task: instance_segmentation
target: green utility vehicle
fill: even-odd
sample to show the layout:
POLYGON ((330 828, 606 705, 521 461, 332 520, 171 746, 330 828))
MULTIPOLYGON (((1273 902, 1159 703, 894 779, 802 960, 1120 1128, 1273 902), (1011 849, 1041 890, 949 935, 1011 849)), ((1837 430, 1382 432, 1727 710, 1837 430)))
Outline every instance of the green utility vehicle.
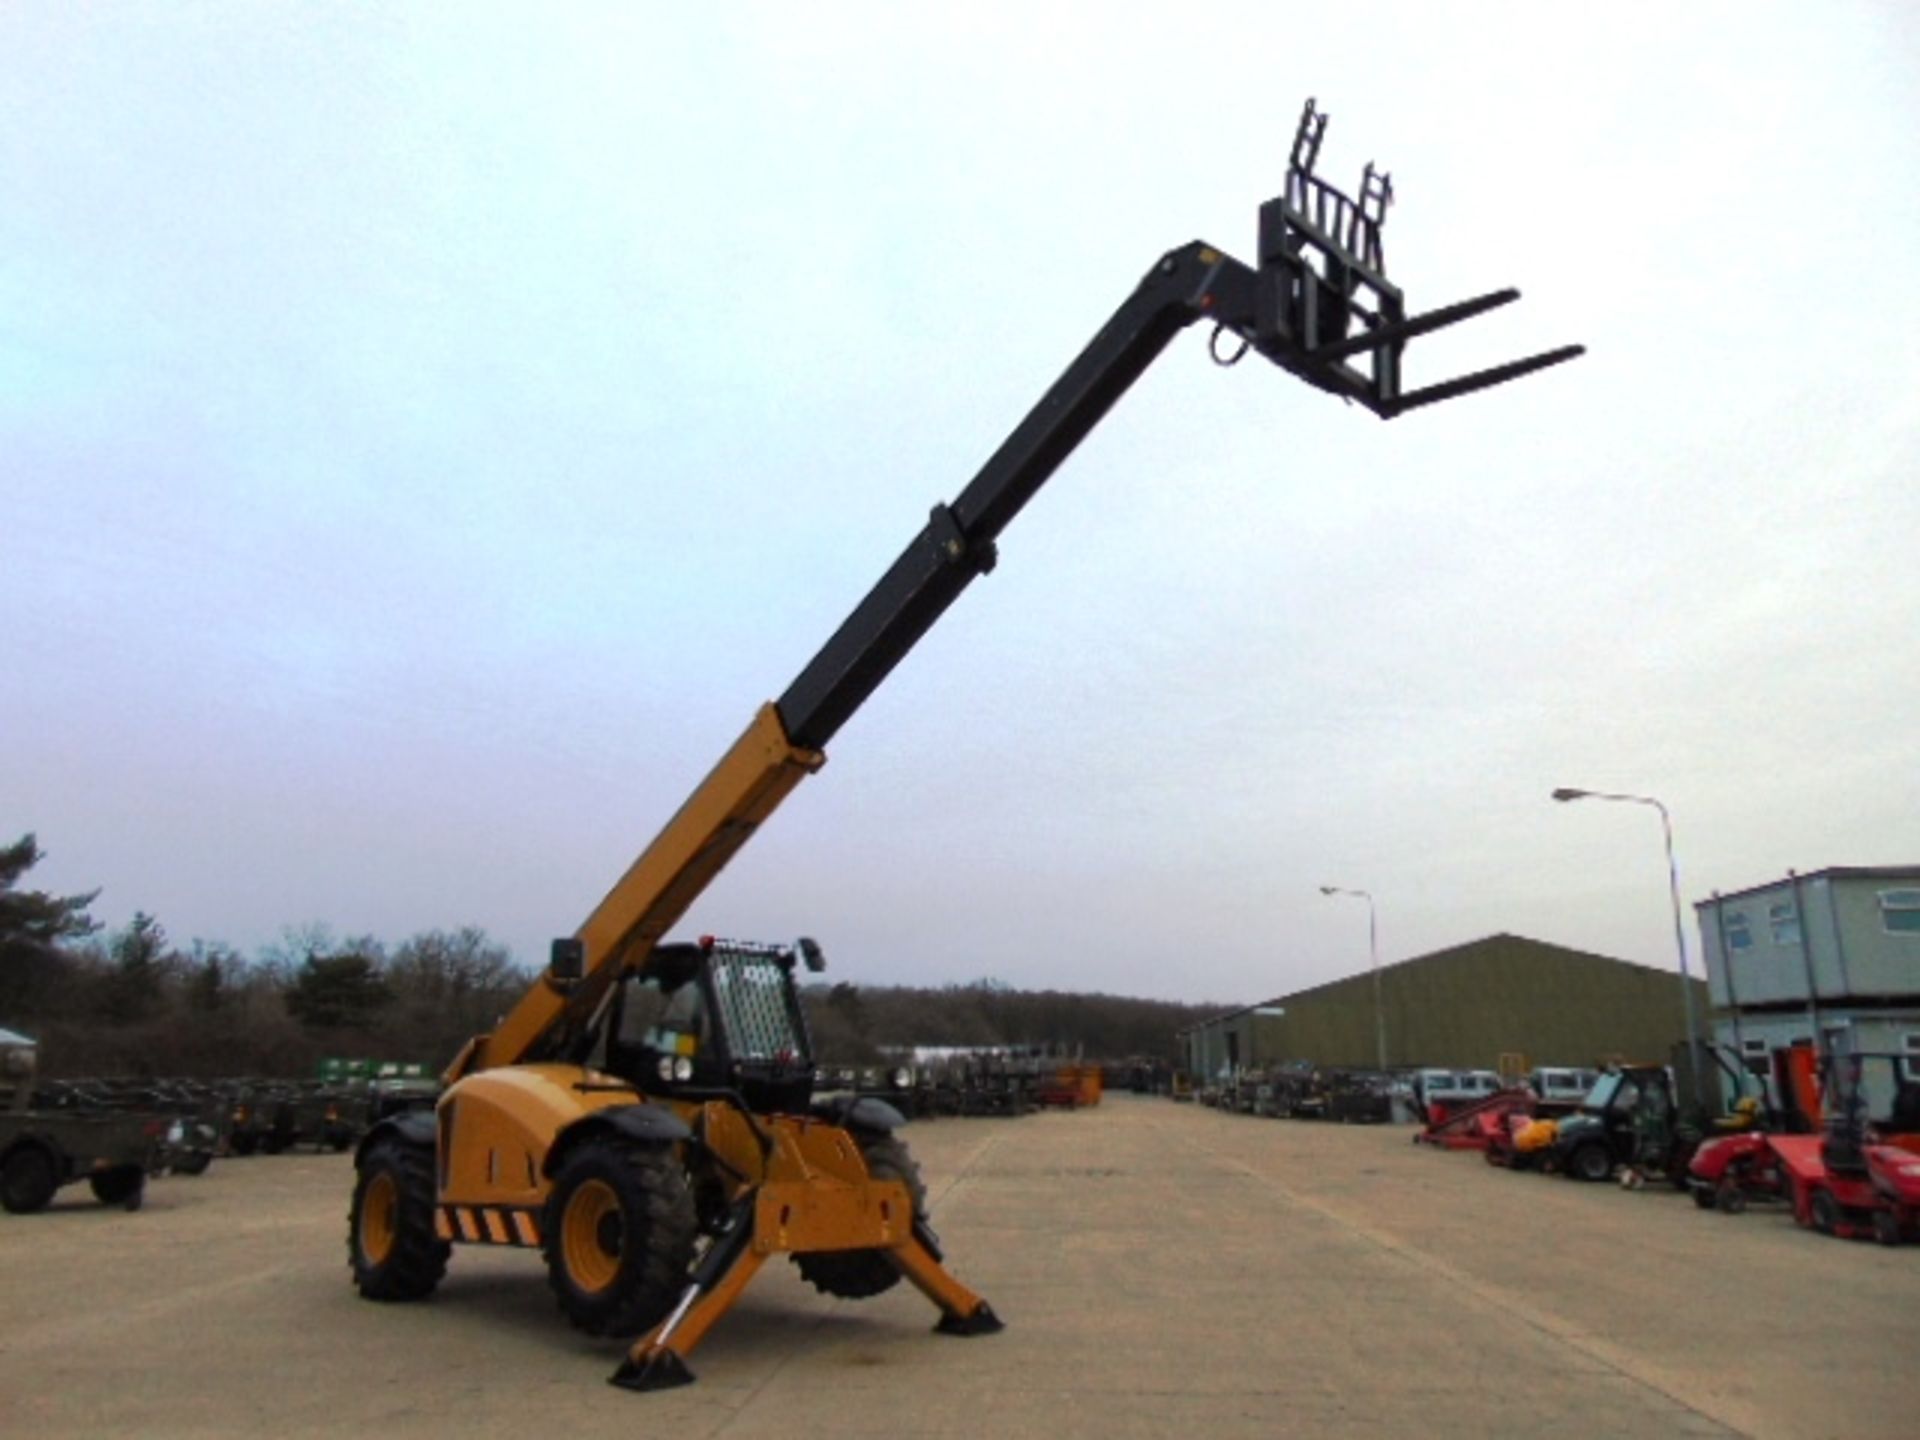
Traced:
POLYGON ((23 1214, 44 1210, 60 1187, 86 1180, 100 1202, 135 1210, 142 1202, 147 1174, 156 1163, 165 1122, 150 1115, 111 1111, 35 1109, 32 1102, 38 1054, 33 1041, 9 1031, 0 1030, 0 1094, 4 1094, 5 1108, 0 1110, 0 1206, 10 1213, 23 1214))
POLYGON ((1592 1182, 1607 1179, 1623 1166, 1643 1176, 1662 1175, 1678 1188, 1686 1188, 1687 1166, 1701 1139, 1700 1130, 1681 1118, 1670 1073, 1659 1065, 1621 1065, 1603 1072, 1576 1112, 1560 1120, 1552 1146, 1551 1166, 1575 1178, 1592 1182))

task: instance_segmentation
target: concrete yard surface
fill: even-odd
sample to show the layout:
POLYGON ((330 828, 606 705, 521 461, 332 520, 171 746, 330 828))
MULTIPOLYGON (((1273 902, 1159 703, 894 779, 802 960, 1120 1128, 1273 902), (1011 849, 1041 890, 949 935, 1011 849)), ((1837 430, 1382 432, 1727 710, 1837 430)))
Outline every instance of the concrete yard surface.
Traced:
POLYGON ((1912 1376, 1920 1344, 1920 1250, 1836 1241, 1797 1229, 1778 1208, 1729 1217, 1697 1211, 1685 1196, 1493 1170, 1474 1155, 1411 1146, 1409 1130, 1253 1119, 1121 1094, 1095 1108, 1009 1120, 942 1120, 908 1127, 951 1267, 1008 1321, 1004 1334, 969 1339, 932 1334, 933 1309, 907 1285, 865 1303, 820 1297, 783 1262, 770 1263, 692 1358, 696 1385, 642 1396, 605 1384, 624 1347, 574 1334, 555 1311, 538 1255, 461 1247, 434 1298, 405 1306, 362 1302, 348 1284, 345 1239, 351 1160, 314 1154, 222 1160, 204 1177, 156 1180, 139 1214, 99 1207, 80 1186, 39 1216, 0 1216, 0 1436, 497 1436, 645 1434, 697 1437, 1165 1437, 1169 1436, 1910 1437, 1920 1433, 1912 1376))

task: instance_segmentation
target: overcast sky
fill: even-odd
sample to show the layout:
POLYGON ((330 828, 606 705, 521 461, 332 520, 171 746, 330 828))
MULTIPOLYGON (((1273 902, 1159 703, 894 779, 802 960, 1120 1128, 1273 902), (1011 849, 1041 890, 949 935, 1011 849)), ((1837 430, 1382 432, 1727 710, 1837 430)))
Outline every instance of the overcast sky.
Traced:
POLYGON ((950 499, 1164 250, 1199 237, 1251 261, 1257 205, 1278 190, 1303 100, 1331 112, 1320 172, 1350 190, 1370 158, 1394 174, 1388 266, 1415 309, 1517 284, 1523 303, 1408 350, 1411 384, 1573 340, 1592 353, 1544 376, 1385 424, 1257 362, 1217 369, 1198 330, 1184 335, 1002 538, 1001 558, 833 742, 832 755, 706 894, 683 929, 823 942, 838 979, 1009 983, 1241 1003, 1365 967, 1366 907, 1317 886, 1372 890, 1388 961, 1506 930, 1666 967, 1675 957, 1658 816, 1636 806, 1550 803, 1557 784, 1655 794, 1672 808, 1686 899, 1831 865, 1920 863, 1920 260, 1920 11, 1907 4, 1550 7, 1257 5, 1147 10, 975 2, 962 6, 6 6, 0 33, 0 842, 33 830, 48 853, 32 884, 101 892, 94 914, 253 949, 310 920, 397 940, 423 928, 479 924, 530 962, 577 924, 766 699, 778 694, 942 499, 950 499))

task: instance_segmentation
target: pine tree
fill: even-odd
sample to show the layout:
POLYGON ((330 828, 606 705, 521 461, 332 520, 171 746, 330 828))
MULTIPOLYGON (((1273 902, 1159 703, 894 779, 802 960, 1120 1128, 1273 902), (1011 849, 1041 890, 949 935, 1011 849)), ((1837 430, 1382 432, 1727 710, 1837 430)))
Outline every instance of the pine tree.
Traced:
POLYGON ((12 845, 0 848, 0 1020, 24 1021, 39 1014, 47 996, 65 965, 61 942, 89 935, 99 928, 86 911, 99 892, 62 897, 18 887, 21 880, 44 856, 31 832, 12 845))

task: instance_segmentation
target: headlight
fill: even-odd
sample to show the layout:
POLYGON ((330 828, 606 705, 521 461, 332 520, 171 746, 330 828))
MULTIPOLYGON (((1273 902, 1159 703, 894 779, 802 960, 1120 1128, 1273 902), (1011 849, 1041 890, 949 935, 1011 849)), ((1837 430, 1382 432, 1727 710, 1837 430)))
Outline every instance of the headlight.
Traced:
POLYGON ((675 1067, 674 1057, 662 1056, 657 1063, 657 1071, 662 1081, 670 1082, 674 1079, 675 1067))
POLYGON ((170 1143, 180 1143, 185 1135, 182 1125, 176 1121, 170 1127, 167 1133, 167 1138, 170 1143))
POLYGON ((911 1070, 906 1067, 899 1067, 892 1072, 891 1078, 894 1088, 903 1090, 911 1087, 913 1078, 911 1070))
POLYGON ((680 1082, 685 1082, 691 1079, 693 1071, 691 1059, 684 1056, 674 1058, 672 1067, 673 1071, 673 1079, 680 1082))

